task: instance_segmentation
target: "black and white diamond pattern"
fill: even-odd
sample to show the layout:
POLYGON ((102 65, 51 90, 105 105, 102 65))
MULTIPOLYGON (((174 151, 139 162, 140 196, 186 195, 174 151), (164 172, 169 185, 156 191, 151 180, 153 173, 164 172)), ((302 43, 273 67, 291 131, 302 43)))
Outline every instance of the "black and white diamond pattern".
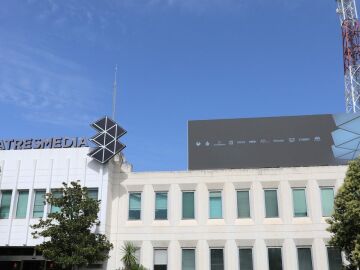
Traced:
POLYGON ((99 132, 89 140, 98 146, 92 150, 88 155, 103 164, 107 163, 108 161, 118 153, 126 147, 117 140, 127 132, 121 127, 113 120, 106 116, 90 125, 99 132))

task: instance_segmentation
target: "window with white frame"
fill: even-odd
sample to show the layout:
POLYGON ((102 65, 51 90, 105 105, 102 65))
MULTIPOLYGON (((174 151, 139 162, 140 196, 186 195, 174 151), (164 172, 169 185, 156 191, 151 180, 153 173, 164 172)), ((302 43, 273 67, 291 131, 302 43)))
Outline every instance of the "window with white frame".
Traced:
POLYGON ((240 270, 253 270, 253 261, 252 252, 252 248, 240 248, 239 251, 239 258, 240 270))
POLYGON ((19 190, 18 193, 18 195, 16 207, 16 218, 26 218, 27 213, 27 209, 29 194, 29 190, 19 190))
POLYGON ((155 249, 154 252, 154 270, 167 270, 168 259, 167 250, 168 249, 155 249))
POLYGON ((182 194, 182 219, 194 219, 195 217, 195 195, 194 191, 183 191, 182 194))
POLYGON ((250 211, 249 194, 249 190, 237 190, 237 206, 238 218, 250 218, 250 211))
POLYGON ((320 188, 321 194, 321 198, 322 212, 322 216, 327 217, 331 216, 333 212, 334 200, 334 188, 332 187, 322 187, 320 188))
POLYGON ((210 270, 224 270, 224 253, 222 248, 211 248, 210 251, 210 270))
POLYGON ((266 218, 274 218, 279 217, 278 204, 277 189, 266 189, 264 190, 265 200, 265 206, 266 218))
POLYGON ((2 190, 0 194, 1 198, 0 205, 0 219, 8 219, 10 214, 11 199, 12 195, 12 190, 2 190))
POLYGON ((194 248, 183 248, 182 251, 182 270, 194 270, 196 269, 196 265, 195 258, 196 257, 194 248))
POLYGON ((280 247, 268 247, 268 258, 269 270, 281 270, 283 269, 282 262, 282 248, 280 247))
POLYGON ((292 189, 293 199, 293 207, 294 217, 306 217, 308 216, 307 209, 306 195, 305 188, 294 188, 292 189))
POLYGON ((129 220, 140 220, 141 218, 141 193, 139 192, 132 192, 130 193, 129 194, 129 211, 128 216, 129 220))
POLYGON ((222 217, 222 192, 220 191, 210 191, 209 194, 209 218, 212 219, 221 219, 222 217))
POLYGON ((156 192, 155 205, 155 219, 158 220, 166 220, 168 217, 168 193, 166 192, 156 192))
POLYGON ((312 255, 311 248, 309 247, 299 247, 297 248, 298 262, 298 270, 313 270, 312 255))

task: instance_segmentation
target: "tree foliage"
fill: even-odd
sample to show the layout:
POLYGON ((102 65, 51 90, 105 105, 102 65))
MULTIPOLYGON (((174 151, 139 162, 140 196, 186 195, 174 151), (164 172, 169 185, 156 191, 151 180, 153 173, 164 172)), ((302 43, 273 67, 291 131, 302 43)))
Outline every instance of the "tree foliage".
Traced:
POLYGON ((350 162, 349 165, 344 183, 336 195, 334 203, 334 212, 327 222, 331 225, 328 229, 329 232, 333 233, 330 243, 333 246, 341 248, 345 253, 346 259, 351 263, 345 268, 350 269, 359 269, 360 265, 360 159, 355 160, 350 162))
POLYGON ((93 232, 95 227, 100 224, 97 217, 100 201, 90 198, 86 187, 82 187, 76 182, 71 182, 69 186, 65 183, 61 189, 62 197, 57 197, 50 193, 46 194, 46 204, 60 207, 60 210, 54 213, 49 213, 46 219, 42 219, 36 224, 30 227, 36 230, 32 234, 34 238, 45 237, 45 241, 36 247, 43 255, 48 260, 54 261, 54 263, 62 268, 71 269, 106 260, 112 245, 107 239, 105 235, 93 232))
POLYGON ((124 268, 121 270, 147 270, 145 267, 140 264, 139 264, 138 260, 135 255, 135 253, 137 249, 132 242, 125 242, 122 248, 121 248, 123 255, 121 259, 122 263, 123 261, 124 268))

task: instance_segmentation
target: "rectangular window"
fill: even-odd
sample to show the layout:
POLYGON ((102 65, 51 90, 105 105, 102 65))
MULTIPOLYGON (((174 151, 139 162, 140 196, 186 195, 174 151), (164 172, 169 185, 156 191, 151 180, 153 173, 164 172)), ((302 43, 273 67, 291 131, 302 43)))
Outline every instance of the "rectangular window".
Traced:
POLYGON ((195 249, 182 249, 182 270, 194 270, 196 269, 195 262, 195 249))
POLYGON ((325 188, 321 188, 321 192, 322 210, 322 214, 324 217, 328 217, 332 215, 333 211, 334 197, 334 189, 331 187, 327 187, 325 188))
POLYGON ((282 253, 281 248, 275 247, 273 248, 268 248, 268 254, 269 266, 269 270, 282 270, 282 253))
POLYGON ((140 247, 136 247, 136 249, 134 253, 134 257, 135 257, 137 263, 140 264, 141 253, 141 249, 140 247))
POLYGON ((168 263, 167 254, 167 250, 165 249, 155 249, 154 252, 154 270, 167 270, 167 261, 168 263))
POLYGON ((341 251, 339 248, 333 247, 327 247, 328 261, 329 266, 329 270, 341 270, 343 265, 342 262, 341 251))
POLYGON ((210 270, 224 270, 224 262, 223 249, 211 249, 210 252, 210 256, 211 266, 210 270))
POLYGON ((299 270, 313 270, 311 248, 297 248, 298 258, 298 262, 299 270))
POLYGON ((253 270, 253 264, 252 253, 252 249, 250 248, 242 248, 240 249, 239 250, 240 270, 253 270))
POLYGON ((22 190, 18 192, 18 197, 16 209, 16 218, 26 218, 29 192, 28 190, 22 190))
POLYGON ((195 218, 194 207, 194 192, 182 192, 182 218, 185 219, 193 219, 195 218))
POLYGON ((167 192, 156 192, 156 196, 155 211, 155 219, 160 220, 166 220, 167 218, 167 204, 168 196, 167 192))
POLYGON ((265 204, 266 214, 266 218, 274 218, 279 216, 278 209, 277 191, 276 189, 274 190, 265 190, 265 204))
POLYGON ((88 191, 88 197, 94 199, 94 200, 98 200, 98 189, 96 188, 89 188, 88 191))
POLYGON ((210 211, 210 218, 213 219, 221 219, 222 217, 222 202, 221 191, 214 191, 209 193, 210 201, 209 205, 210 211))
POLYGON ((0 210, 0 219, 5 219, 9 218, 10 209, 12 192, 11 190, 3 190, 5 191, 1 191, 1 195, 0 210))
POLYGON ((45 202, 45 197, 46 191, 44 190, 36 190, 35 193, 35 195, 33 209, 33 218, 41 218, 43 217, 45 202))
POLYGON ((249 195, 249 190, 240 190, 242 191, 237 191, 237 204, 238 218, 250 218, 250 214, 249 195))
MULTIPOLYGON (((64 195, 63 194, 61 190, 53 190, 51 191, 52 193, 54 198, 60 198, 64 195)), ((51 207, 50 212, 52 213, 56 213, 60 212, 60 207, 53 205, 51 205, 51 207)))
POLYGON ((297 189, 293 189, 293 201, 294 217, 306 217, 307 215, 307 205, 306 200, 305 189, 295 188, 297 189))
POLYGON ((141 193, 130 193, 129 196, 129 220, 140 220, 141 218, 141 193))

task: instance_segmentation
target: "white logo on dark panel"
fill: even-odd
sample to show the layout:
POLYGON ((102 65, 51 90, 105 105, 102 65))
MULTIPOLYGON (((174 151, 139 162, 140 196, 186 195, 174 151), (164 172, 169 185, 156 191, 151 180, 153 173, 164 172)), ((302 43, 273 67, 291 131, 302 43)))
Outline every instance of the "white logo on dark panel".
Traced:
POLYGON ((127 132, 121 127, 113 120, 106 116, 90 125, 95 129, 100 132, 89 140, 98 146, 90 151, 88 155, 103 164, 106 163, 113 157, 126 147, 117 140, 127 132))

